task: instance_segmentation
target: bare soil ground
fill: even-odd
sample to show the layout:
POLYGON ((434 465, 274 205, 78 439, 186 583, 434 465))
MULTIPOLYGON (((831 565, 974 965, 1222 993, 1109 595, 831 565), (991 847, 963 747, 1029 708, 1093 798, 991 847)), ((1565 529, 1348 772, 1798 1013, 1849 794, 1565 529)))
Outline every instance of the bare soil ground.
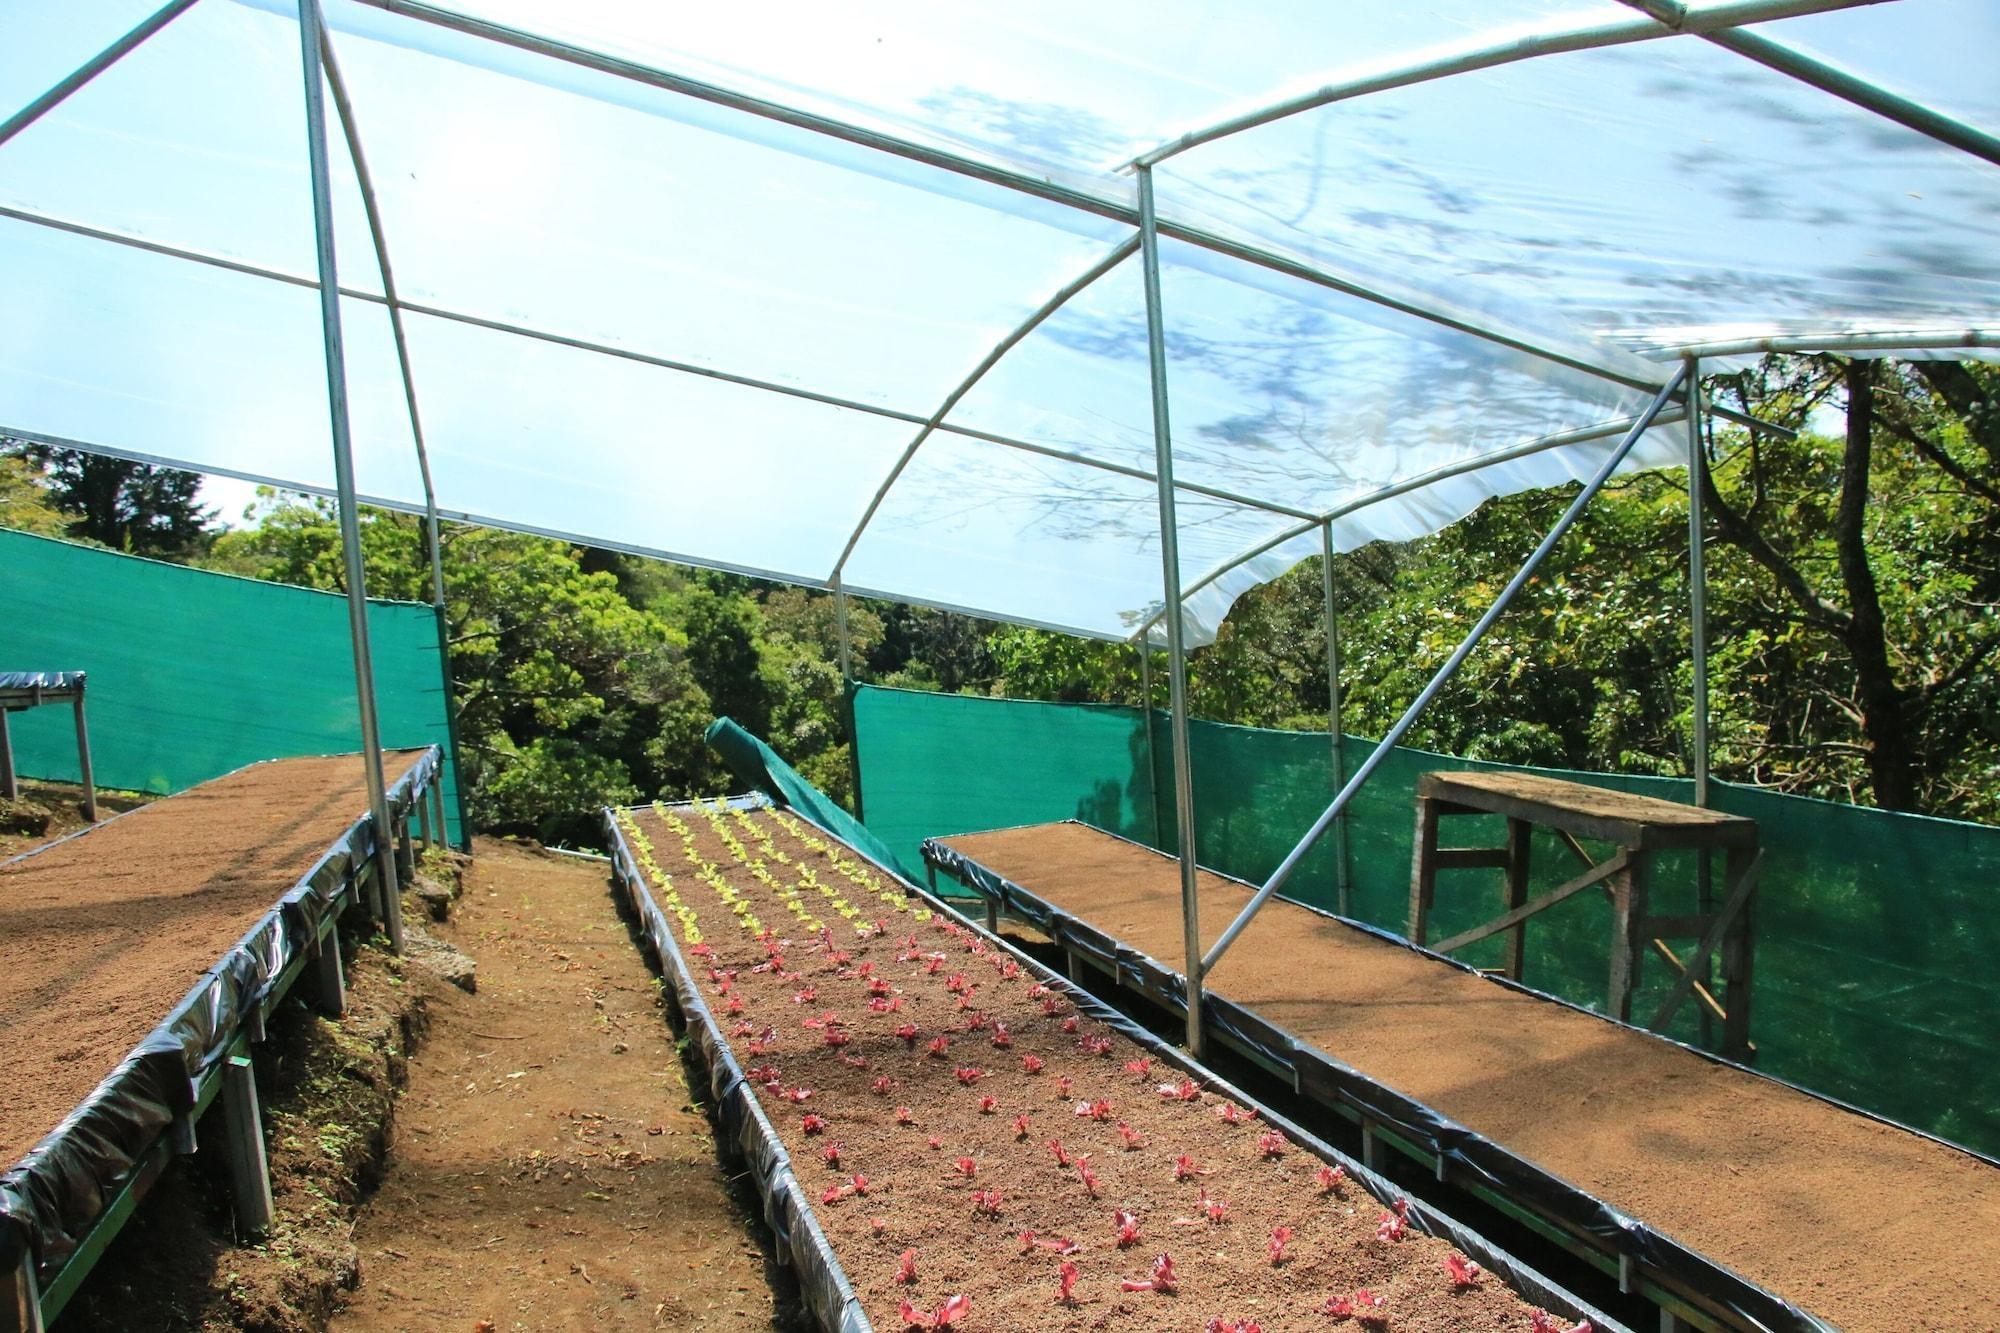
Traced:
POLYGON ((390 1167, 355 1229, 362 1281, 330 1326, 346 1333, 395 1329, 525 1330, 754 1329, 796 1317, 773 1294, 765 1255, 717 1163, 710 1125, 692 1098, 653 980, 614 904, 603 865, 500 842, 480 841, 452 920, 435 932, 479 962, 477 994, 444 993, 431 1007, 430 1037, 411 1064, 390 1167))
MULTIPOLYGON (((2000 1172, 1968 1155, 1707 1060, 1663 1041, 1500 987, 1279 900, 1265 907, 1217 968, 1211 987, 1306 1041, 1521 1154, 1610 1203, 1846 1329, 2000 1329, 2000 1172)), ((1171 965, 1183 951, 1177 862, 1080 825, 1063 824, 953 837, 952 847, 1123 942, 1171 965)), ((1200 885, 1204 945, 1213 942, 1249 896, 1242 885, 1204 873, 1200 885)))
MULTIPOLYGON (((151 804, 44 851, 0 865, 0 1084, 10 1091, 0 1103, 0 1163, 13 1163, 75 1107, 180 1002, 199 975, 216 962, 280 898, 365 808, 361 757, 357 755, 286 760, 252 766, 151 804)), ((417 751, 385 755, 392 781, 417 759, 417 751)))

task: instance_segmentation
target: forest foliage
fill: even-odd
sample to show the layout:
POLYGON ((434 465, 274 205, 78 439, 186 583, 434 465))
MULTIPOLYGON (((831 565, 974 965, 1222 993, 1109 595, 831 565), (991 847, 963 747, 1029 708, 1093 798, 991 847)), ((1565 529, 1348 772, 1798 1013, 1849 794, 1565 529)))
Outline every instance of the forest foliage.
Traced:
MULTIPOLYGON (((1799 431, 1792 439, 1715 426, 1706 441, 1713 757, 1717 776, 1785 791, 1989 822, 2000 813, 2000 374, 1985 366, 1782 357, 1706 380, 1716 400, 1799 431)), ((493 530, 446 525, 441 543, 464 769, 476 824, 557 839, 587 836, 590 810, 607 800, 718 790, 729 784, 700 738, 712 716, 732 715, 840 800, 851 797, 834 606, 829 595, 493 530)), ((1686 472, 1634 473, 1603 494, 1408 739, 1425 748, 1513 763, 1665 774, 1688 771, 1692 701, 1688 624, 1686 472)), ((1464 634, 1575 492, 1563 487, 1493 501, 1433 538, 1336 556, 1334 573, 1346 730, 1380 735, 1464 634)), ((258 578, 341 589, 339 526, 327 501, 267 492, 239 526, 220 531, 183 473, 41 449, 0 453, 0 521, 258 578)), ((893 603, 852 603, 848 622, 857 677, 912 688, 1059 700, 1137 702, 1141 669, 1137 650, 893 603)), ((1262 727, 1324 728, 1328 707, 1320 561, 1311 559, 1238 601, 1216 642, 1190 657, 1192 713, 1262 727)), ((362 524, 370 594, 429 601, 423 527, 409 516, 369 509, 362 524)), ((1155 656, 1155 704, 1166 700, 1164 660, 1155 656)))

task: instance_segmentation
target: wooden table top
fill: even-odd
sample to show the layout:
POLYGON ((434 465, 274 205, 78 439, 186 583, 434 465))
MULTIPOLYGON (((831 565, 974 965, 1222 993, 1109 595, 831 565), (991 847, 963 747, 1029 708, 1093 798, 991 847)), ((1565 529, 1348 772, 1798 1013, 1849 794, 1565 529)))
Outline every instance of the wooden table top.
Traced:
POLYGON ((1576 835, 1639 848, 1755 845, 1757 837, 1756 821, 1714 810, 1530 773, 1481 771, 1435 771, 1422 774, 1417 785, 1417 796, 1567 830, 1576 835))

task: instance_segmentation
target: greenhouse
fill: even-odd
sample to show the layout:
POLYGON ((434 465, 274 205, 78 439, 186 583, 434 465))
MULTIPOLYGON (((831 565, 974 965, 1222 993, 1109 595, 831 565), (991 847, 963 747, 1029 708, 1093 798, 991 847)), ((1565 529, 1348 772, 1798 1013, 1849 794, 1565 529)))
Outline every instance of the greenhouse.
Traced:
MULTIPOLYGON (((442 718, 435 759, 392 750, 393 786, 377 710, 396 713, 428 618, 369 611, 357 524, 359 506, 422 516, 443 643, 438 527, 444 521, 554 538, 834 593, 896 601, 1132 646, 1171 706, 1163 724, 1102 739, 1107 772, 1142 744, 1150 808, 1123 832, 1173 850, 1178 943, 1155 952, 1093 933, 1089 899, 1025 880, 980 847, 920 840, 972 832, 905 786, 888 847, 836 811, 750 739, 735 741, 770 799, 606 813, 615 872, 679 1006, 700 1028, 718 1000, 650 861, 700 845, 711 871, 737 836, 807 854, 884 890, 924 862, 1068 948, 1076 986, 1096 985, 1079 954, 1172 1013, 1181 1054, 1106 1010, 1150 1061, 1208 1056, 1212 1040, 1267 1070, 1284 1053, 1307 1043, 1225 999, 1220 1029, 1204 1021, 1205 978, 1252 931, 1295 909, 1293 875, 1325 880, 1322 839, 1340 840, 1338 920, 1348 917, 1348 817, 1379 768, 1568 529, 1614 477, 1690 466, 1707 422, 1786 432, 1701 394, 1702 376, 1773 352, 2000 360, 2000 16, 1977 0, 1492 0, 1338 4, 661 6, 590 0, 133 0, 19 6, 0 20, 0 437, 334 498, 341 522, 369 822, 336 830, 352 882, 320 893, 375 910, 400 947, 413 820, 426 847, 462 836, 442 718), (1329 572, 1332 787, 1260 835, 1253 882, 1206 885, 1184 663, 1212 641, 1239 597, 1312 559, 1453 525, 1494 497, 1577 483, 1574 501, 1378 745, 1343 748, 1329 572), (377 685, 370 627, 394 624, 393 689, 377 685)), ((1676 998, 1703 1025, 1738 1003, 1731 1064, 1750 1064, 1747 907, 1760 863, 1708 788, 1700 487, 1689 510, 1690 624, 1697 700, 1688 792, 1717 851, 1737 849, 1703 876, 1676 998)), ((1596 1200, 1525 1222, 1610 1265, 1621 1293, 1647 1292, 1684 1327, 1823 1327, 1732 1256, 1729 1275, 1596 1200)), ((1361 1113, 1365 1170, 1378 1168, 1377 1129, 1498 1193, 1570 1197, 1507 1154, 1483 1157, 1425 1109, 1361 1113)), ((800 1259, 827 1327, 868 1327, 836 1254, 805 1218, 772 1223, 822 1248, 800 1259)), ((874 753, 903 745, 910 782, 936 755, 916 740, 916 714, 866 691, 855 711, 906 718, 874 753)), ((317 959, 325 912, 267 961, 273 979, 317 959)), ((1549 1309, 1566 1309, 1561 1283, 1508 1270, 1501 1247, 1487 1267, 1549 1309)), ((1635 873, 1655 830, 1560 892, 1635 873)), ((1517 851, 1436 847, 1446 866, 1507 866, 1517 851)), ((740 1069, 719 1024, 704 1027, 719 1086, 740 1069)), ((771 1174, 771 1208, 814 1210, 788 1173, 771 1174)), ((1279 1075, 1305 1096, 1315 1074, 1285 1055, 1279 1075)), ((69 662, 0 662, 0 670, 73 670, 69 662)))

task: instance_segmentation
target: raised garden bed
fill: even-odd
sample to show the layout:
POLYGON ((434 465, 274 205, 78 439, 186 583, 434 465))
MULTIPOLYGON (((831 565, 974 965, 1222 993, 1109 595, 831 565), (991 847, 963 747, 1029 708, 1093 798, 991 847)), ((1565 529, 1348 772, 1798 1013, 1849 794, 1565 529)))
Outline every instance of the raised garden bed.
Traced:
POLYGON ((1225 1084, 1188 1074, 1159 1043, 969 926, 926 906, 823 832, 789 814, 737 804, 619 813, 622 872, 642 881, 670 938, 655 941, 693 976, 684 1000, 727 1033, 719 1060, 743 1071, 757 1100, 748 1113, 776 1136, 775 1196, 808 1201, 779 1233, 807 1231, 826 1242, 825 1281, 852 1300, 822 1304, 828 1326, 1147 1329, 1381 1327, 1430 1330, 1573 1328, 1573 1318, 1543 1315, 1475 1260, 1575 1313, 1567 1297, 1461 1230, 1453 1243, 1422 1234, 1450 1223, 1395 1204, 1385 1185, 1287 1124, 1255 1114, 1225 1084))
MULTIPOLYGON (((1267 907, 1217 969, 1203 1014, 1211 1037, 1294 1080, 1306 1095, 1342 1110, 1504 1207, 1602 1255, 1654 1298, 1707 1326, 1784 1329, 2000 1326, 2000 1256, 1990 1237, 2000 1225, 2000 1170, 1975 1155, 1510 984, 1497 982, 1383 934, 1279 898, 1267 907), (1924 1250, 1883 1242, 1882 1217, 1927 1217, 1924 1250)), ((1181 1004, 1182 978, 1169 962, 1181 954, 1178 866, 1171 857, 1072 821, 929 841, 925 857, 1133 993, 1174 1011, 1181 1004)), ((1204 936, 1211 941, 1251 892, 1249 885, 1201 872, 1204 936)))

